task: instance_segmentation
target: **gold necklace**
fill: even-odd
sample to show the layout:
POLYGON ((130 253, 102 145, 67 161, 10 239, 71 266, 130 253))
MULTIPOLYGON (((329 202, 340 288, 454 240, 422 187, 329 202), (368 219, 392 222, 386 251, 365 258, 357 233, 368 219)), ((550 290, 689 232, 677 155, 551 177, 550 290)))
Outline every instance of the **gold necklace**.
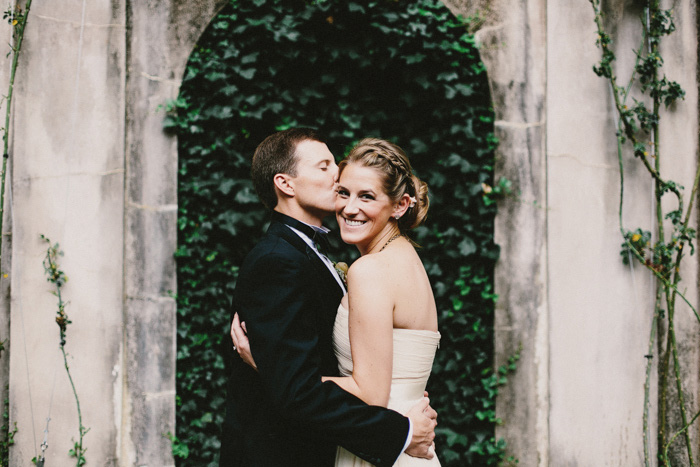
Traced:
POLYGON ((402 236, 402 235, 403 234, 399 233, 390 238, 383 246, 379 251, 380 252, 384 250, 387 246, 390 243, 394 240, 402 236))

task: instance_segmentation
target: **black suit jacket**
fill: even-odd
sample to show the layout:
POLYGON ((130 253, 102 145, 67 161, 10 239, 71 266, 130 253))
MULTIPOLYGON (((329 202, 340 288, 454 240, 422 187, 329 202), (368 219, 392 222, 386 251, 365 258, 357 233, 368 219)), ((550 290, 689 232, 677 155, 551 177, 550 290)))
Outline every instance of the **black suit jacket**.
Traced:
POLYGON ((248 255, 240 269, 232 307, 246 323, 251 349, 259 371, 254 371, 234 353, 230 354, 231 368, 228 389, 226 418, 222 432, 220 467, 333 466, 337 444, 379 467, 392 465, 403 447, 408 431, 408 418, 382 407, 369 406, 331 382, 321 383, 321 375, 337 375, 337 364, 332 345, 332 333, 336 312, 342 296, 342 290, 315 251, 284 223, 294 224, 295 220, 276 212, 266 234, 248 255))

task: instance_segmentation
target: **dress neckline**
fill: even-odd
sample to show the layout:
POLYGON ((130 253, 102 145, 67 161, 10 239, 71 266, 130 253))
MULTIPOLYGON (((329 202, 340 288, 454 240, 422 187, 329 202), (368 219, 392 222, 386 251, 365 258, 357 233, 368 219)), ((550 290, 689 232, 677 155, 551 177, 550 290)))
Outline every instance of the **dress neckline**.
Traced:
MULTIPOLYGON (((439 339, 441 336, 440 332, 438 331, 416 329, 400 328, 393 328, 393 332, 407 333, 423 335, 434 336, 439 339)), ((339 309, 343 309, 344 313, 349 315, 349 312, 347 308, 343 306, 342 301, 339 306, 339 309)))

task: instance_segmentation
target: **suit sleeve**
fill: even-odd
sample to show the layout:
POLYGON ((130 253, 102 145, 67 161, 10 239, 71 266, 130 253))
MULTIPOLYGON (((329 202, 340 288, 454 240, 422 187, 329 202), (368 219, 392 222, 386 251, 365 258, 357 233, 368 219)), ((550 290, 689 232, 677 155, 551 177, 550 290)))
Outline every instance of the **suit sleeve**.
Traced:
POLYGON ((249 281, 244 290, 237 290, 239 313, 246 322, 251 349, 264 386, 284 422, 297 430, 342 446, 362 458, 378 466, 391 466, 404 447, 409 428, 407 418, 389 409, 368 405, 331 382, 321 383, 316 310, 309 308, 317 303, 306 258, 290 258, 282 255, 268 254, 256 261, 247 274, 249 281))

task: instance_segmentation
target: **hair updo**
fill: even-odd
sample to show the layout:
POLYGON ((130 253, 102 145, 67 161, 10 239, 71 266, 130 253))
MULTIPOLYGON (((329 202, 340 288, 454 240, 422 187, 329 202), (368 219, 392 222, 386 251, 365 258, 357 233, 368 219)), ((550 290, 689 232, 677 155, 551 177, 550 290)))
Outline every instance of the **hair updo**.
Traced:
POLYGON ((418 226, 425 220, 429 206, 428 188, 427 184, 414 175, 408 158, 400 147, 388 141, 375 138, 365 138, 356 144, 345 159, 339 163, 339 176, 347 165, 353 164, 376 169, 382 178, 384 191, 393 202, 398 202, 405 193, 416 200, 415 206, 409 208, 397 222, 401 234, 418 226))

